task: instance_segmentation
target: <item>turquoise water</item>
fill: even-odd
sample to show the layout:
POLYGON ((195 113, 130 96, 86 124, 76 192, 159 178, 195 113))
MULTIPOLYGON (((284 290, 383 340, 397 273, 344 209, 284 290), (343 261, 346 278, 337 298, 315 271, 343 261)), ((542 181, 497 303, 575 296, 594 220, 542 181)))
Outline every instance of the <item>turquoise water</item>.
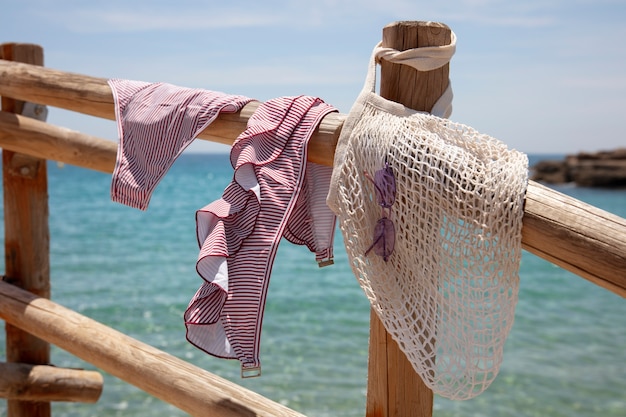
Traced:
MULTIPOLYGON (((167 352, 249 388, 312 417, 331 416, 364 416, 370 307, 350 271, 338 232, 335 266, 319 269, 309 251, 283 241, 273 270, 262 336, 263 377, 241 380, 238 362, 212 358, 185 342, 182 313, 201 281, 196 272, 195 210, 218 198, 233 175, 226 155, 189 155, 180 158, 157 188, 147 213, 112 203, 109 197, 110 176, 73 167, 49 164, 52 296, 53 300, 167 352)), ((435 416, 626 416, 626 301, 529 253, 524 253, 521 268, 521 289, 514 327, 506 345, 504 361, 498 378, 486 392, 471 401, 455 402, 435 397, 435 416)), ((180 416, 185 414, 105 373, 105 389, 98 404, 53 404, 53 416, 180 416)), ((626 191, 609 191, 563 186, 558 190, 626 218, 626 191)), ((54 347, 51 359, 57 366, 94 368, 54 347)), ((4 333, 0 335, 0 360, 4 359, 4 333)), ((0 400, 0 415, 6 414, 6 403, 0 400)))

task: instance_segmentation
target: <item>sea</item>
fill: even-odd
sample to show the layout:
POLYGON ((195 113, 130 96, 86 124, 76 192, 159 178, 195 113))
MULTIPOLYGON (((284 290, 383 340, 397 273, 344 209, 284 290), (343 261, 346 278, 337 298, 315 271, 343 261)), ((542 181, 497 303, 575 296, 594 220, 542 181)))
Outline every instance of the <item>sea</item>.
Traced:
MULTIPOLYGON (((186 342, 183 312, 201 282, 194 268, 198 253, 194 211, 219 198, 234 174, 227 154, 182 154, 158 186, 145 213, 110 201, 111 175, 53 162, 48 162, 52 299, 56 302, 311 417, 356 417, 365 415, 369 326, 369 304, 351 271, 339 230, 336 234, 335 265, 320 269, 306 248, 282 241, 273 267, 265 314, 261 345, 262 377, 241 379, 239 362, 211 357, 186 342)), ((434 413, 435 417, 522 417, 626 417, 626 300, 526 251, 521 261, 519 298, 513 328, 506 342, 502 367, 494 383, 482 394, 468 401, 453 401, 435 396, 434 413)), ((139 417, 182 416, 187 414, 104 372, 104 391, 96 404, 53 403, 52 412, 54 417, 127 416, 139 417)), ((554 189, 615 214, 626 218, 626 190, 589 189, 566 184, 554 189)), ((52 361, 55 366, 94 370, 93 366, 53 346, 52 361)), ((5 335, 0 330, 0 361, 5 359, 5 335)), ((0 415, 6 415, 6 401, 0 399, 0 415)), ((531 164, 549 156, 530 155, 531 164)))

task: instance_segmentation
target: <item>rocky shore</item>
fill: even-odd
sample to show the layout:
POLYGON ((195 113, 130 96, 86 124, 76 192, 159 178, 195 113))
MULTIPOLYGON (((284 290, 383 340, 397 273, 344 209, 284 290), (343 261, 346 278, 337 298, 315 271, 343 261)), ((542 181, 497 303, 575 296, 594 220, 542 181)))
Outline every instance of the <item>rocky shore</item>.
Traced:
POLYGON ((583 152, 573 155, 566 156, 564 160, 543 160, 531 167, 531 179, 541 182, 555 184, 572 182, 579 186, 590 187, 626 188, 626 147, 610 151, 603 151, 592 153, 583 152))

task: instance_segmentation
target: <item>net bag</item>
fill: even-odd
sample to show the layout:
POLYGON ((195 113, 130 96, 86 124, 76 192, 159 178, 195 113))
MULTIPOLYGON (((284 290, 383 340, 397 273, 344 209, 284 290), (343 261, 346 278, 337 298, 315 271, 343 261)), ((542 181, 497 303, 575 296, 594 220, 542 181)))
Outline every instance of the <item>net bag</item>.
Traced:
MULTIPOLYGON (((336 150, 328 204, 338 217, 351 268, 380 320, 428 387, 437 394, 452 399, 469 399, 484 391, 496 377, 502 360, 504 342, 512 326, 518 294, 523 204, 527 182, 528 162, 525 154, 507 148, 505 144, 470 127, 427 113, 417 112, 375 94, 376 58, 410 65, 422 71, 436 68, 448 62, 454 50, 454 43, 444 47, 419 48, 401 53, 378 46, 374 49, 365 86, 350 112, 342 130, 336 150)), ((451 93, 448 89, 432 110, 447 118, 450 112, 451 93)))

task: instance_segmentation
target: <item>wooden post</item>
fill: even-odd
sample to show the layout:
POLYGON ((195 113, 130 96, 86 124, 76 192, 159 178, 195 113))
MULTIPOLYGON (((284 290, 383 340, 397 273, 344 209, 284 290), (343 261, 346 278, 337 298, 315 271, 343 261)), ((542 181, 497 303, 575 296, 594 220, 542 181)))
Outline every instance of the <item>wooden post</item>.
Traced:
MULTIPOLYGON (((46 160, 14 152, 2 150, 5 232, 5 280, 42 297, 50 298, 48 205, 46 160)), ((31 335, 7 323, 5 327, 6 335, 6 361, 39 365, 50 363, 50 344, 31 335)), ((9 43, 0 45, 0 58, 8 60, 43 66, 43 49, 38 45, 9 43)), ((7 400, 8 417, 49 417, 51 413, 50 403, 13 400, 7 400)), ((2 96, 1 107, 3 111, 20 114, 25 103, 2 96)))
MULTIPOLYGON (((372 309, 370 317, 370 340, 368 374, 367 417, 431 417, 433 408, 433 393, 423 382, 397 344, 386 331, 380 320, 372 309)), ((419 72, 410 67, 387 62, 383 60, 381 64, 381 77, 380 94, 384 97, 416 110, 430 112, 434 104, 448 86, 449 65, 427 72, 419 72)), ((401 51, 420 47, 449 45, 451 41, 451 30, 444 24, 427 22, 395 22, 383 28, 383 46, 401 51)))

